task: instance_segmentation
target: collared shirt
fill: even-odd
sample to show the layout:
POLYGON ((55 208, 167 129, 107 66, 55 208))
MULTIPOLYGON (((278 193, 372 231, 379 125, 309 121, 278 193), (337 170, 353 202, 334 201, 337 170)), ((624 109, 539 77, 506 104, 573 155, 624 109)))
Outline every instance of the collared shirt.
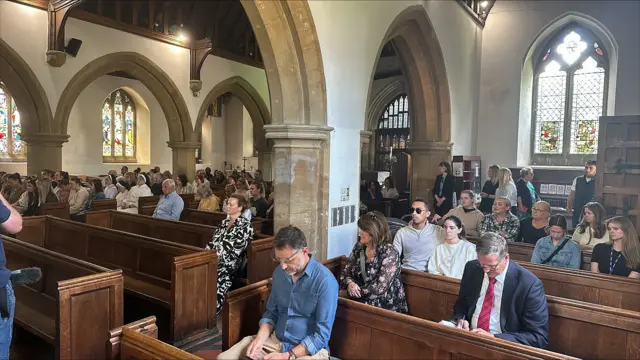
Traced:
MULTIPOLYGON (((502 334, 501 327, 500 317, 502 294, 505 280, 509 265, 509 261, 507 261, 504 271, 497 276, 496 277, 496 281, 494 285, 494 301, 490 317, 489 332, 492 334, 502 334)), ((471 326, 472 329, 476 329, 484 300, 489 284, 489 279, 487 274, 485 272, 480 293, 476 305, 474 313, 472 317, 471 326)))
POLYGON ((184 207, 184 202, 182 198, 174 191, 169 194, 161 196, 153 215, 154 218, 166 219, 170 220, 179 221, 181 213, 184 207))
MULTIPOLYGON (((566 238, 561 240, 558 246, 566 239, 568 240, 564 247, 548 262, 544 265, 569 268, 580 269, 581 259, 581 250, 579 245, 574 241, 568 238, 566 238)), ((532 255, 531 263, 536 264, 542 264, 557 248, 553 243, 551 236, 547 236, 538 240, 532 255)))
POLYGON ((516 240, 519 234, 520 226, 520 222, 518 218, 509 212, 507 212, 505 219, 500 223, 496 218, 495 214, 488 214, 483 217, 481 224, 480 231, 480 236, 486 232, 494 232, 499 234, 502 232, 506 233, 504 237, 508 242, 512 242, 516 240))
POLYGON ((274 327, 276 336, 282 343, 282 351, 286 352, 300 344, 313 356, 323 349, 327 350, 337 308, 338 294, 339 287, 334 275, 324 266, 311 257, 302 275, 293 283, 292 278, 279 266, 273 271, 272 288, 267 304, 267 308, 259 324, 269 324, 274 327))

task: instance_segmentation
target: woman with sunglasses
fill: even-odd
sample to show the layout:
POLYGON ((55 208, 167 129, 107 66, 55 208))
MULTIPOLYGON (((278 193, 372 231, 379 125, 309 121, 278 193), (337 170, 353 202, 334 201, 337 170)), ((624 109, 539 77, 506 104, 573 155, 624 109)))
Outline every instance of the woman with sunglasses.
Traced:
POLYGON ((359 240, 355 245, 343 270, 340 278, 341 290, 340 295, 362 303, 397 312, 408 313, 408 307, 400 273, 401 269, 398 253, 394 247, 387 221, 382 213, 374 211, 364 215, 358 220, 359 234, 359 240))
POLYGON ((467 262, 473 260, 477 259, 476 246, 465 240, 465 229, 461 220, 456 216, 451 216, 447 217, 443 224, 445 236, 445 243, 437 245, 428 263, 428 272, 434 274, 459 279, 461 279, 467 262))
POLYGON ((628 218, 621 216, 617 216, 607 221, 607 227, 611 243, 601 243, 594 246, 591 261, 591 271, 593 272, 623 276, 631 278, 640 279, 640 245, 637 233, 633 224, 628 218))

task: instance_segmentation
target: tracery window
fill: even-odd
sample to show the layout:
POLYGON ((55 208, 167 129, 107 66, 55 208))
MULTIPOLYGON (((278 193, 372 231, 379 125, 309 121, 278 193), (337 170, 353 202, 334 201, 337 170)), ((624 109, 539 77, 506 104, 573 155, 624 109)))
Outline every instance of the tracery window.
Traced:
POLYGON ((410 129, 409 106, 408 98, 406 94, 401 94, 389 103, 379 120, 378 126, 375 134, 376 140, 376 152, 375 163, 376 169, 387 169, 385 161, 392 152, 399 151, 406 149, 410 140, 410 129))
POLYGON ((6 86, 0 81, 0 161, 24 161, 26 158, 26 145, 22 139, 22 130, 20 113, 16 103, 6 86))
POLYGON ((575 24, 571 24, 560 31, 549 40, 539 55, 535 68, 533 107, 533 163, 544 163, 553 156, 565 158, 564 164, 568 165, 581 164, 586 157, 591 158, 597 153, 598 143, 599 117, 606 113, 606 85, 608 69, 608 59, 606 51, 601 42, 588 30, 575 24))
POLYGON ((102 154, 103 152, 103 162, 136 162, 136 112, 135 105, 130 95, 122 89, 118 89, 109 95, 105 100, 102 106, 101 111, 103 139, 102 154))

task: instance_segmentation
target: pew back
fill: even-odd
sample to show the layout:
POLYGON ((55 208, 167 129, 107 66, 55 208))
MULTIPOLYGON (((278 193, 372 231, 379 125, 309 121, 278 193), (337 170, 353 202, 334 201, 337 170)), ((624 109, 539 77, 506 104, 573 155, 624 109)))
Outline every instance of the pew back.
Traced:
POLYGON ((139 214, 143 214, 143 208, 147 207, 147 212, 149 208, 153 208, 150 215, 152 215, 154 210, 158 203, 160 198, 160 196, 147 196, 145 197, 138 197, 138 212, 139 214))
POLYGON ((108 331, 109 339, 107 345, 107 355, 106 359, 111 360, 117 360, 121 358, 122 329, 126 327, 131 330, 156 339, 158 338, 158 328, 156 324, 156 316, 150 316, 108 331))
POLYGON ((58 217, 64 219, 69 219, 70 217, 69 203, 43 203, 40 208, 41 215, 48 215, 58 217))
POLYGON ((180 360, 196 360, 201 358, 172 346, 154 338, 125 327, 122 331, 121 354, 120 359, 127 360, 165 359, 180 360))
POLYGON ((91 203, 91 211, 112 210, 116 210, 117 208, 117 201, 114 199, 100 199, 98 200, 93 200, 91 203))

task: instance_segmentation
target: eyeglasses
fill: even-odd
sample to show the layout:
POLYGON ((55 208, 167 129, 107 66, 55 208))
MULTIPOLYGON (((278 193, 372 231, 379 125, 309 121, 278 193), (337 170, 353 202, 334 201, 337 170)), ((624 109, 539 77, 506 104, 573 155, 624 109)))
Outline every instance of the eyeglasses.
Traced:
POLYGON ((272 257, 273 261, 282 264, 289 265, 293 262, 293 258, 303 250, 300 250, 296 252, 288 258, 283 260, 278 259, 275 255, 275 253, 272 253, 272 257))
POLYGON ((546 211, 545 209, 541 209, 533 208, 532 211, 535 212, 546 212, 546 211))
POLYGON ((426 210, 419 208, 412 208, 414 207, 410 208, 410 213, 414 213, 415 212, 416 214, 420 214, 424 211, 426 211, 426 210))
POLYGON ((504 258, 500 258, 497 264, 493 265, 483 265, 478 262, 478 267, 479 265, 482 269, 490 271, 495 271, 497 268, 501 263, 504 258))

